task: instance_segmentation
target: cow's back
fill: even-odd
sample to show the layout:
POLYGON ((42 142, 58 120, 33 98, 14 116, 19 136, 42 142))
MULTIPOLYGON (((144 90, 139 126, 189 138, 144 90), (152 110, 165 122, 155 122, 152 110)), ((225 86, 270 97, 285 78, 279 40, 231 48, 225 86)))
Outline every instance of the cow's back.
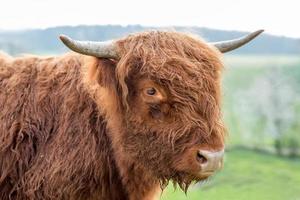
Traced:
POLYGON ((98 199, 126 199, 114 164, 110 142, 105 133, 106 129, 106 124, 97 111, 96 105, 89 96, 81 80, 81 56, 70 55, 65 57, 49 58, 26 57, 17 59, 0 60, 0 184, 0 199, 7 199, 9 194, 14 199, 87 199, 91 198, 98 199))

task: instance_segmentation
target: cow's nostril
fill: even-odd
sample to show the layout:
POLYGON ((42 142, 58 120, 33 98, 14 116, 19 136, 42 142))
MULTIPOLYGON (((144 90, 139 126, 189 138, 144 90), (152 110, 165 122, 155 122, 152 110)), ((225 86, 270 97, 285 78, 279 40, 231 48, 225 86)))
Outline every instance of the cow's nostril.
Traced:
POLYGON ((207 158, 199 152, 197 154, 197 159, 200 164, 203 164, 207 162, 207 158))

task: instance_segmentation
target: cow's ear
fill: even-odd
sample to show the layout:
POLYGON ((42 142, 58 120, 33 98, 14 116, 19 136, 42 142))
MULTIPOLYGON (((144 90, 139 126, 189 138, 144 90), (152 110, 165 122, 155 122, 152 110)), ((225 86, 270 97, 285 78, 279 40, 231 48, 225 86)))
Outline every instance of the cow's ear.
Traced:
POLYGON ((110 87, 115 86, 116 82, 115 70, 116 68, 116 61, 115 61, 108 59, 98 59, 98 64, 96 76, 97 81, 101 86, 106 87, 110 87))

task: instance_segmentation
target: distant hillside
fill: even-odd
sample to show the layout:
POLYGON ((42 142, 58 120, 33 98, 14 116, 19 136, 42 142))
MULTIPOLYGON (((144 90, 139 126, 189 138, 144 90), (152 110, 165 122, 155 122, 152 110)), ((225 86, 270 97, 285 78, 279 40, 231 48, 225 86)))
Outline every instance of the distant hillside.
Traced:
MULTIPOLYGON (((115 39, 134 32, 138 32, 148 30, 159 29, 154 27, 145 27, 138 25, 125 26, 111 25, 104 25, 102 26, 77 26, 73 27, 67 26, 57 27, 45 29, 38 29, 19 31, 0 31, 0 49, 14 55, 22 53, 47 54, 59 54, 68 51, 61 43, 58 38, 59 34, 66 34, 71 36, 76 39, 85 40, 102 40, 115 39)), ((296 54, 300 55, 300 39, 296 39, 269 35, 267 34, 263 34, 249 44, 233 52, 235 54, 296 54)), ((183 32, 187 32, 199 35, 208 41, 216 41, 236 38, 246 34, 245 32, 216 30, 212 29, 195 27, 173 27, 171 28, 158 28, 165 30, 175 30, 183 32)))

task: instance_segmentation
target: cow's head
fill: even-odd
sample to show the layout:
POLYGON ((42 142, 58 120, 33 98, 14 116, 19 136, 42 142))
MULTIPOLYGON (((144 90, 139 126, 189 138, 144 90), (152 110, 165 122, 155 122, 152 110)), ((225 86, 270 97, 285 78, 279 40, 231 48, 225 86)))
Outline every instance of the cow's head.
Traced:
POLYGON ((115 130, 115 140, 119 140, 125 154, 150 171, 164 183, 171 179, 179 184, 184 189, 194 180, 201 180, 205 179, 221 168, 223 164, 224 142, 225 131, 220 110, 220 77, 222 69, 222 63, 220 59, 220 53, 232 50, 246 43, 262 32, 260 30, 245 37, 235 40, 210 44, 185 34, 173 32, 153 31, 131 35, 125 38, 112 42, 89 42, 75 41, 65 36, 61 36, 62 41, 71 49, 82 54, 95 56, 95 66, 100 69, 93 69, 99 73, 98 83, 109 90, 101 90, 102 93, 111 93, 116 100, 105 104, 109 107, 107 112, 112 113, 108 120, 114 121, 110 128, 115 130))

